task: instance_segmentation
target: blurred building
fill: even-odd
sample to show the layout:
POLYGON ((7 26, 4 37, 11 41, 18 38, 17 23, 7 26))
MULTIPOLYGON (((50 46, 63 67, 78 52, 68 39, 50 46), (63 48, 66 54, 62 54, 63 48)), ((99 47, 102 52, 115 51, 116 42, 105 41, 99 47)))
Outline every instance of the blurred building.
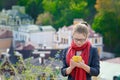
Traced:
POLYGON ((51 26, 45 26, 31 25, 22 25, 17 29, 19 30, 14 30, 13 33, 14 40, 13 38, 14 45, 14 49, 15 47, 17 50, 18 46, 16 43, 17 41, 17 43, 20 42, 21 44, 21 46, 25 46, 26 43, 29 42, 33 45, 34 45, 35 49, 53 49, 53 41, 54 43, 53 38, 54 33, 55 35, 56 30, 51 26))
POLYGON ((4 28, 8 28, 7 27, 11 29, 12 31, 12 29, 16 29, 20 26, 18 25, 32 24, 33 24, 34 20, 27 14, 25 12, 25 7, 21 6, 12 6, 12 9, 7 10, 3 9, 0 13, 0 25, 4 25, 3 29, 4 28))
MULTIPOLYGON (((70 46, 72 39, 72 30, 75 24, 79 23, 83 21, 82 19, 76 19, 73 21, 73 25, 68 26, 64 26, 61 28, 59 28, 58 32, 56 32, 55 36, 54 34, 54 38, 55 46, 54 44, 55 48, 60 48, 61 49, 62 48, 63 49, 69 46, 70 46)), ((90 32, 89 39, 92 44, 92 45, 96 46, 99 52, 99 54, 103 52, 103 37, 99 34, 97 33, 93 30, 92 29, 90 26, 91 25, 88 25, 89 29, 89 34, 90 32)))
MULTIPOLYGON (((2 43, 6 43, 6 45, 2 47, 5 47, 8 48, 8 44, 10 46, 7 42, 11 43, 12 41, 14 50, 23 50, 27 49, 31 50, 38 49, 63 49, 69 46, 70 46, 72 39, 72 30, 74 25, 81 22, 85 22, 81 19, 76 19, 74 20, 72 25, 68 26, 64 26, 57 31, 50 25, 46 26, 41 26, 33 24, 33 20, 34 21, 30 16, 25 13, 25 8, 21 6, 13 6, 11 10, 7 10, 3 9, 0 13, 0 29, 10 30, 12 33, 13 38, 8 41, 5 41, 7 39, 8 40, 8 38, 4 38, 5 40, 2 40, 6 42, 2 42, 2 43)), ((103 37, 99 34, 97 33, 93 30, 92 29, 90 25, 88 25, 90 34, 89 37, 90 42, 91 40, 92 45, 96 46, 98 49, 98 50, 100 54, 103 50, 103 37)), ((1 49, 2 50, 4 48, 1 48, 1 49)), ((10 34, 5 34, 8 35, 10 34)), ((2 35, 3 37, 3 34, 2 35)))

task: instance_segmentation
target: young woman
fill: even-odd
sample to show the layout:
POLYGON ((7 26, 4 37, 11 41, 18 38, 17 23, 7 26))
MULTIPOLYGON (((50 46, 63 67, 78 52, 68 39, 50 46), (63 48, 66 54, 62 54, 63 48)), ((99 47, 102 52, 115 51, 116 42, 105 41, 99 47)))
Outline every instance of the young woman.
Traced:
POLYGON ((71 46, 70 47, 63 50, 62 55, 63 67, 61 68, 61 72, 63 76, 68 76, 68 80, 91 80, 91 76, 98 76, 99 74, 99 67, 100 69, 99 62, 99 57, 98 53, 97 48, 93 47, 89 41, 88 39, 89 33, 88 26, 86 24, 82 23, 78 24, 73 27, 72 39, 73 39, 71 43, 71 46), (75 55, 80 56, 82 57, 82 61, 78 62, 76 62, 72 59, 73 55, 74 57, 75 55))

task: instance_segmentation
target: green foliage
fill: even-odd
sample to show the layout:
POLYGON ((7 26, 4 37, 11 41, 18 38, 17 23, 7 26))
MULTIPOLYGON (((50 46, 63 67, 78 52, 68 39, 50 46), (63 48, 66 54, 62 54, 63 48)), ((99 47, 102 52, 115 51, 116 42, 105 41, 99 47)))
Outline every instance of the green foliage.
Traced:
POLYGON ((9 9, 13 6, 11 5, 16 5, 17 0, 11 0, 13 1, 9 0, 0 0, 0 10, 5 9, 9 9))
POLYGON ((57 30, 58 28, 63 26, 65 25, 69 26, 67 25, 71 25, 71 22, 72 24, 74 18, 85 18, 86 14, 87 16, 88 10, 86 9, 87 3, 87 2, 83 0, 65 0, 67 1, 61 0, 49 0, 49 1, 47 0, 43 0, 43 6, 44 10, 50 12, 53 16, 53 27, 54 25, 57 30))
MULTIPOLYGON (((49 14, 53 16, 48 18, 42 19, 44 20, 40 22, 44 23, 42 25, 46 24, 47 26, 48 24, 48 22, 52 25, 57 29, 60 27, 65 26, 63 25, 67 25, 67 26, 72 24, 74 18, 82 18, 87 20, 91 20, 87 18, 88 16, 91 17, 91 15, 88 14, 90 14, 90 10, 93 9, 93 5, 91 6, 89 1, 81 0, 18 0, 17 3, 19 5, 25 6, 27 14, 28 14, 34 18, 36 23, 39 20, 37 20, 38 18, 36 17, 40 17, 38 16, 47 13, 45 12, 51 13, 49 14), (91 7, 89 11, 89 6, 88 6, 89 4, 92 8, 91 7)), ((92 16, 93 16, 93 15, 91 12, 92 16)), ((96 1, 91 1, 94 2, 96 1)))
POLYGON ((56 9, 56 5, 57 7, 56 1, 48 0, 43 0, 42 4, 43 2, 43 7, 45 12, 49 12, 53 14, 55 14, 57 10, 56 9))
POLYGON ((118 23, 116 23, 116 19, 114 13, 110 12, 105 12, 107 13, 102 13, 96 16, 93 24, 93 29, 94 29, 98 32, 102 34, 105 38, 104 39, 105 44, 108 46, 110 47, 108 48, 114 49, 114 46, 117 44, 115 39, 117 38, 116 33, 117 35, 116 25, 114 25, 118 23))
POLYGON ((87 0, 88 4, 86 8, 88 10, 88 14, 90 15, 86 16, 87 19, 85 20, 89 22, 88 23, 92 24, 94 19, 95 13, 96 15, 96 10, 94 6, 96 4, 96 0, 87 0))
MULTIPOLYGON (((28 0, 20 0, 16 3, 18 4, 22 6, 23 6, 27 5, 28 1, 28 0)), ((30 1, 32 0, 29 0, 30 1)))
POLYGON ((114 51, 116 54, 117 52, 116 57, 120 57, 120 48, 119 50, 120 47, 120 43, 116 45, 114 51))
POLYGON ((92 25, 93 29, 97 32, 101 33, 102 34, 104 38, 104 44, 106 49, 106 47, 108 48, 107 51, 112 51, 110 52, 118 53, 119 51, 117 48, 119 44, 120 46, 119 38, 120 40, 120 34, 119 36, 120 32, 119 33, 120 26, 119 22, 120 20, 120 16, 119 14, 120 10, 118 10, 118 4, 120 7, 120 1, 118 2, 117 0, 115 1, 112 0, 108 1, 101 0, 97 0, 96 8, 98 12, 95 17, 94 19, 94 23, 92 25))
POLYGON ((49 12, 48 12, 38 15, 37 19, 36 24, 41 25, 45 25, 45 24, 49 25, 53 24, 52 16, 53 17, 49 12))
POLYGON ((54 71, 52 67, 50 66, 43 66, 45 65, 40 66, 36 66, 31 64, 29 59, 26 63, 27 67, 26 65, 26 70, 22 72, 23 77, 24 75, 24 80, 34 80, 40 75, 41 77, 44 72, 46 76, 47 77, 51 75, 49 74, 53 74, 54 76, 54 71))
POLYGON ((20 5, 25 6, 26 10, 26 12, 36 20, 36 19, 38 15, 39 14, 43 12, 42 1, 43 0, 18 0, 17 4, 20 5))
MULTIPOLYGON (((20 73, 16 73, 16 75, 15 76, 11 76, 7 78, 3 75, 3 76, 2 80, 4 77, 4 80, 17 80, 17 78, 21 79, 22 80, 35 80, 39 77, 42 78, 44 73, 45 75, 45 77, 46 79, 51 76, 53 78, 58 78, 56 77, 60 75, 60 70, 56 68, 56 69, 51 66, 51 64, 47 64, 38 66, 36 66, 30 63, 32 59, 30 57, 26 62, 25 60, 26 69, 21 72, 23 73, 18 74, 20 73)), ((49 58, 49 59, 51 62, 52 63, 56 60, 52 58, 49 58)), ((19 63, 20 62, 16 63, 15 67, 16 65, 16 69, 19 65, 20 67, 19 63)), ((62 80, 67 80, 63 78, 62 80)), ((20 61, 22 60, 21 58, 20 61)), ((23 65, 22 63, 21 65, 23 65)))

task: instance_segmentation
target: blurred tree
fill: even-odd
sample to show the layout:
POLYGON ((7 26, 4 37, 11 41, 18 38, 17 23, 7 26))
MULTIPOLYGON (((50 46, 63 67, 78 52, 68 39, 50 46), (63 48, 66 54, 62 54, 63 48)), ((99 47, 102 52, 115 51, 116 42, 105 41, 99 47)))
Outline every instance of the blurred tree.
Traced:
POLYGON ((2 1, 0 0, 0 10, 2 10, 2 1))
POLYGON ((16 5, 17 1, 18 0, 0 0, 0 10, 4 9, 3 8, 7 9, 11 9, 12 5, 16 5))
POLYGON ((83 0, 48 0, 50 1, 46 0, 43 0, 43 6, 44 10, 50 12, 53 16, 54 24, 53 24, 57 30, 60 26, 61 27, 65 25, 70 25, 73 21, 74 18, 85 18, 88 13, 89 13, 87 9, 86 10, 87 2, 83 0))
MULTIPOLYGON (((95 0, 92 0, 92 4, 91 1, 87 0, 88 1, 80 0, 14 0, 10 1, 6 0, 2 1, 4 0, 0 0, 0 4, 2 4, 7 6, 11 4, 12 2, 15 3, 17 2, 17 5, 24 6, 25 6, 27 14, 28 14, 34 18, 36 20, 39 14, 40 15, 41 13, 45 13, 48 12, 52 15, 53 15, 52 19, 53 21, 52 25, 55 26, 56 29, 65 25, 71 25, 71 22, 72 24, 74 18, 82 18, 88 21, 89 22, 91 22, 92 16, 93 16, 95 12, 94 13, 94 8, 93 6, 95 2, 95 0)), ((1 5, 0 6, 1 8, 1 5)))
POLYGON ((88 5, 87 5, 86 9, 88 9, 89 13, 90 14, 86 17, 86 21, 88 21, 88 23, 92 24, 94 17, 96 13, 96 10, 94 6, 96 4, 96 0, 87 0, 88 5))
POLYGON ((36 22, 37 25, 46 25, 44 24, 51 25, 53 23, 52 16, 49 12, 45 12, 45 13, 38 15, 36 22))
POLYGON ((38 14, 43 13, 42 0, 19 0, 17 4, 23 6, 27 7, 26 8, 26 12, 36 20, 36 19, 38 15, 38 14))
POLYGON ((56 7, 57 6, 56 1, 51 0, 47 1, 49 0, 43 0, 42 4, 43 2, 43 7, 45 11, 45 12, 49 12, 53 14, 55 14, 57 12, 56 7))
MULTIPOLYGON (((24 6, 28 4, 28 0, 19 0, 17 3, 19 5, 24 6)), ((29 0, 30 1, 32 0, 29 0)))
POLYGON ((116 52, 116 47, 120 46, 120 40, 119 42, 120 37, 119 33, 120 34, 119 30, 120 28, 120 22, 119 24, 120 18, 120 10, 118 9, 120 5, 120 1, 118 0, 111 0, 107 1, 103 0, 97 0, 95 7, 98 12, 95 17, 94 22, 92 25, 94 30, 95 29, 98 33, 99 32, 103 35, 104 39, 105 49, 105 51, 107 46, 108 50, 107 48, 108 51, 116 52))

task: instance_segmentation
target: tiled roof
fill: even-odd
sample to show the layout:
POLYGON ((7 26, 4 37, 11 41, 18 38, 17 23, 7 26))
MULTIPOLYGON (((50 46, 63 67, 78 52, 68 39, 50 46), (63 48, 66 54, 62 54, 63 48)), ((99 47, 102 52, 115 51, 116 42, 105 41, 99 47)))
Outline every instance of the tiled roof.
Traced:
POLYGON ((37 46, 38 48, 38 46, 29 41, 30 42, 28 42, 21 44, 23 42, 17 42, 16 46, 16 50, 32 50, 36 48, 37 46))
POLYGON ((11 37, 12 39, 12 31, 7 30, 3 29, 0 29, 0 38, 10 38, 11 37))

